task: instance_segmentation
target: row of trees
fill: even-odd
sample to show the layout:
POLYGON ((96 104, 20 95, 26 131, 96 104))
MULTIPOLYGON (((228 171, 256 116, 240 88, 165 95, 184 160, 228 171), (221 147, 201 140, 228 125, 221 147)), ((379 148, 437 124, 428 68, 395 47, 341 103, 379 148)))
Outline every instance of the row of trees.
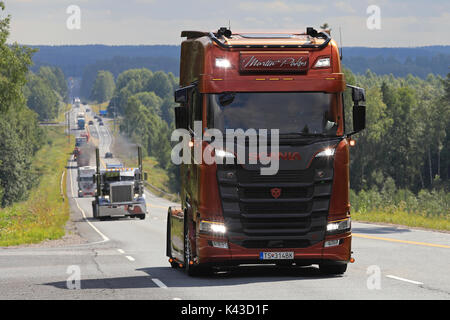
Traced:
POLYGON ((23 90, 28 107, 33 110, 38 114, 40 120, 47 120, 56 118, 58 114, 61 101, 67 100, 68 90, 67 84, 63 73, 60 68, 56 67, 44 66, 39 68, 38 73, 33 73, 30 71, 27 75, 27 83, 23 90))
POLYGON ((171 132, 174 128, 174 107, 173 94, 174 88, 178 86, 178 79, 171 73, 165 73, 161 71, 153 72, 144 68, 139 69, 131 69, 121 73, 117 78, 114 93, 108 107, 108 113, 117 112, 123 116, 120 127, 121 132, 128 137, 134 142, 140 144, 148 155, 156 158, 161 168, 165 169, 169 174, 169 178, 173 181, 170 185, 175 187, 178 176, 178 172, 177 167, 173 165, 170 159, 171 148, 170 139, 171 132))
MULTIPOLYGON (((431 75, 424 79, 409 75, 404 78, 397 78, 390 75, 379 76, 369 71, 364 75, 355 75, 346 69, 347 83, 356 84, 366 89, 367 103, 367 129, 357 136, 357 145, 352 151, 351 174, 351 188, 358 190, 376 188, 380 189, 390 177, 398 188, 407 189, 417 193, 422 189, 443 188, 449 188, 450 168, 450 137, 448 133, 450 126, 450 75, 445 79, 431 75)), ((347 109, 346 119, 351 119, 350 101, 346 101, 347 109)))
MULTIPOLYGON (((38 115, 27 107, 25 96, 23 92, 26 84, 28 71, 32 62, 31 57, 34 51, 30 48, 18 46, 17 44, 10 45, 6 44, 9 34, 10 17, 0 19, 0 208, 26 198, 29 190, 37 180, 36 174, 30 169, 33 156, 39 148, 44 135, 38 124, 38 115)), ((3 16, 4 3, 0 1, 0 16, 3 16)))
MULTIPOLYGON (((85 98, 89 98, 95 81, 98 76, 98 72, 103 70, 111 72, 116 79, 123 71, 134 69, 145 68, 151 70, 161 70, 165 72, 170 72, 177 74, 179 70, 179 58, 171 57, 175 51, 179 57, 179 47, 173 46, 161 46, 161 49, 154 52, 149 52, 149 56, 128 56, 118 56, 110 59, 97 61, 84 67, 83 71, 80 91, 80 95, 85 98), (161 52, 162 56, 155 56, 156 52, 161 52), (168 53, 164 54, 164 50, 162 49, 167 47, 168 53)), ((134 49, 143 51, 134 51, 137 52, 142 52, 142 55, 147 51, 145 47, 139 47, 139 46, 134 49)), ((157 49, 157 45, 152 49, 157 49)))

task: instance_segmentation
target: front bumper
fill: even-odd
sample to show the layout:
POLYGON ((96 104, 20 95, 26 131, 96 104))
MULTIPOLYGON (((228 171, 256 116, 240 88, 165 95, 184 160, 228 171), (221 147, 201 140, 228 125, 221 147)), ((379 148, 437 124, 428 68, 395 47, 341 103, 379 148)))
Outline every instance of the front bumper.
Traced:
POLYGON ((131 216, 143 214, 147 214, 146 203, 133 203, 131 204, 112 204, 100 205, 98 208, 98 217, 118 217, 131 216))
POLYGON ((225 238, 217 238, 201 235, 197 239, 198 251, 198 263, 219 266, 230 266, 242 264, 271 264, 281 261, 289 261, 294 262, 298 265, 307 265, 331 262, 334 263, 349 263, 351 256, 351 233, 347 232, 339 235, 327 236, 325 240, 306 248, 266 248, 250 249, 239 246, 230 242, 225 238), (260 260, 260 252, 284 252, 294 252, 294 260, 260 260), (213 246, 213 241, 222 242, 227 242, 229 248, 218 248, 213 246), (339 245, 328 247, 324 247, 325 241, 339 240, 339 245))

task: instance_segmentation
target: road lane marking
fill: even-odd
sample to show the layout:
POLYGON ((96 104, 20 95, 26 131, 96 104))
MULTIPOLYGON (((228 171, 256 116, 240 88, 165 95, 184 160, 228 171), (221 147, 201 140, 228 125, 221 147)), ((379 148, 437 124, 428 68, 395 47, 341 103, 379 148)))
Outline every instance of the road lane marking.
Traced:
POLYGON ((135 260, 133 257, 129 256, 125 256, 128 260, 132 261, 136 261, 135 260))
POLYGON ((167 289, 168 288, 163 282, 156 278, 152 278, 152 281, 159 287, 163 289, 167 289))
POLYGON ((117 249, 118 252, 122 254, 126 253, 123 251, 125 250, 120 249, 117 249))
POLYGON ((421 282, 411 280, 395 276, 391 275, 386 275, 386 277, 402 281, 418 285, 423 285, 423 283, 421 282))
POLYGON ((70 186, 71 186, 72 197, 75 201, 76 204, 78 208, 82 214, 83 219, 102 237, 103 241, 100 242, 103 242, 109 241, 109 238, 105 235, 88 220, 86 215, 84 211, 80 206, 76 197, 75 197, 73 185, 72 171, 73 170, 69 169, 70 180, 71 182, 70 186))
POLYGON ((433 247, 446 248, 450 249, 450 246, 446 245, 437 244, 421 242, 405 240, 396 239, 392 238, 388 238, 373 236, 357 233, 352 233, 352 236, 362 238, 370 239, 387 241, 391 242, 395 242, 409 244, 426 246, 433 247))

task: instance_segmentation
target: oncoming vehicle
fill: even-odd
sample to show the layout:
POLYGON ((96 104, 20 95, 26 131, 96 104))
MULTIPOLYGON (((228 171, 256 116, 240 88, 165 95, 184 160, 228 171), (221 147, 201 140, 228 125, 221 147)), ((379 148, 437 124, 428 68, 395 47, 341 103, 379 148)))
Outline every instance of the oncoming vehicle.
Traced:
POLYGON ((78 185, 78 197, 91 196, 95 196, 96 191, 95 188, 96 187, 93 178, 96 171, 95 167, 91 166, 85 166, 83 167, 78 167, 78 173, 77 177, 78 185))
MULTIPOLYGON (((327 32, 309 28, 303 33, 270 34, 246 33, 234 33, 223 27, 216 32, 182 31, 182 37, 186 37, 181 46, 180 73, 180 88, 175 91, 175 101, 180 104, 175 110, 175 127, 190 133, 195 149, 195 123, 201 123, 200 135, 210 129, 219 129, 225 137, 228 129, 254 130, 260 138, 277 129, 279 133, 276 152, 269 151, 275 147, 270 140, 266 152, 253 152, 247 140, 232 139, 232 149, 221 149, 214 145, 213 153, 216 159, 228 160, 211 164, 203 162, 181 163, 180 168, 180 188, 181 208, 168 207, 166 252, 172 267, 183 267, 189 275, 201 274, 212 269, 249 264, 274 264, 288 266, 303 266, 316 264, 324 274, 341 274, 346 271, 348 263, 354 261, 351 249, 351 227, 349 193, 349 148, 352 135, 365 128, 365 93, 362 88, 351 87, 353 102, 353 128, 346 127, 344 120, 344 96, 346 85, 341 66, 338 47, 327 32), (279 160, 276 174, 262 175, 261 170, 268 166, 261 161, 268 151, 271 158, 279 160), (257 159, 256 163, 239 163, 235 149, 244 149, 246 159, 257 159)), ((204 139, 198 144, 202 155, 211 142, 204 139)))
POLYGON ((106 152, 105 154, 105 158, 113 158, 113 156, 111 152, 106 152))
POLYGON ((143 173, 141 149, 138 147, 139 160, 139 164, 138 168, 125 168, 120 164, 108 164, 106 169, 100 169, 100 164, 99 149, 96 149, 96 172, 94 177, 97 187, 97 191, 94 202, 92 200, 93 217, 97 219, 104 220, 111 217, 123 217, 127 216, 134 218, 145 219, 147 213, 143 182, 147 173, 143 173))

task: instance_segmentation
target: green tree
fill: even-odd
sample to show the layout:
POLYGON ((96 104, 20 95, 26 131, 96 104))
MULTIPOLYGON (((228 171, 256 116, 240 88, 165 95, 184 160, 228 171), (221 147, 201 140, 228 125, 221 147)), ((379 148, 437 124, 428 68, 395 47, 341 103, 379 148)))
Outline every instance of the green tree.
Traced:
MULTIPOLYGON (((6 42, 9 34, 10 17, 0 18, 0 165, 0 206, 5 206, 17 201, 25 199, 27 195, 27 190, 35 183, 37 176, 30 170, 32 157, 39 147, 43 134, 38 125, 36 113, 27 108, 25 98, 23 93, 29 66, 31 65, 31 56, 34 50, 14 44, 9 46, 6 42)), ((0 2, 1 14, 5 9, 4 3, 0 2)))
POLYGON ((115 88, 114 77, 112 73, 108 71, 101 70, 97 74, 97 76, 91 91, 90 99, 101 103, 109 100, 112 98, 115 88))

